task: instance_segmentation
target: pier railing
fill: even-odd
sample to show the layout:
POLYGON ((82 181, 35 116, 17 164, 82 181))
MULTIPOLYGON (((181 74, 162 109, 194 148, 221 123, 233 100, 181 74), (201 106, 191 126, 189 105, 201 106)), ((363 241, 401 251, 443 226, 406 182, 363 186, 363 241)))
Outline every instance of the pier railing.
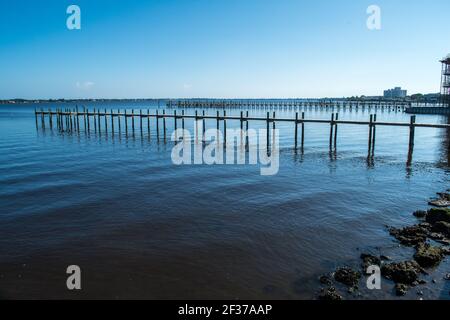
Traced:
POLYGON ((276 122, 288 122, 294 124, 293 137, 295 150, 300 146, 303 151, 305 141, 305 124, 326 124, 330 125, 329 138, 329 148, 337 148, 337 139, 338 125, 349 125, 368 126, 369 131, 368 144, 369 157, 374 154, 376 138, 376 126, 409 127, 409 143, 408 160, 412 156, 414 145, 416 128, 437 128, 450 130, 450 124, 416 123, 416 116, 412 115, 409 122, 393 122, 377 121, 377 114, 371 114, 368 121, 339 120, 339 113, 332 113, 330 119, 307 119, 304 112, 295 112, 295 118, 276 117, 276 112, 267 112, 266 117, 259 117, 249 116, 249 112, 241 111, 239 116, 227 115, 224 109, 222 113, 217 110, 215 115, 207 115, 204 110, 200 114, 197 110, 194 114, 185 114, 184 109, 178 114, 176 109, 171 113, 166 113, 166 110, 156 110, 151 114, 149 109, 129 112, 125 110, 102 110, 96 109, 90 110, 85 108, 81 111, 77 109, 61 109, 44 111, 43 109, 35 110, 36 128, 40 120, 42 128, 46 127, 46 117, 49 126, 53 129, 55 120, 57 129, 68 132, 93 131, 101 133, 103 129, 107 133, 109 128, 114 135, 114 127, 118 127, 119 133, 122 129, 122 123, 121 118, 123 118, 124 131, 128 133, 129 129, 134 134, 137 126, 141 133, 146 129, 150 135, 151 118, 155 119, 157 137, 160 137, 160 121, 162 121, 162 128, 164 139, 166 139, 166 119, 173 119, 175 131, 178 127, 178 121, 181 120, 181 129, 185 128, 185 119, 191 119, 203 122, 203 130, 206 120, 215 121, 218 130, 222 121, 226 133, 226 121, 240 121, 240 128, 248 130, 249 121, 265 122, 267 129, 267 139, 269 143, 270 123, 275 130, 276 122))

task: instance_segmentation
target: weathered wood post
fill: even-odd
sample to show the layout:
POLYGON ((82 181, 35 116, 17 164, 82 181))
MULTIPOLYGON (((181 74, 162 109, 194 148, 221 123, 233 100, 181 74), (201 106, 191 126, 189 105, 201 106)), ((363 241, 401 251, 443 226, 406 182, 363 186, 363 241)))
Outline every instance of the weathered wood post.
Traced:
POLYGON ((409 129, 410 127, 409 142, 409 152, 412 154, 414 146, 415 128, 416 117, 414 114, 410 119, 410 124, 409 129))
POLYGON ((269 134, 270 126, 270 113, 268 112, 267 111, 266 127, 266 143, 267 149, 268 151, 270 140, 269 134))
POLYGON ((117 118, 118 122, 117 120, 118 123, 119 133, 121 133, 121 125, 120 114, 121 116, 120 111, 120 109, 118 109, 117 114, 117 118))
POLYGON ((164 141, 166 140, 166 117, 165 115, 166 113, 164 108, 163 113, 163 127, 164 133, 163 131, 164 141))
POLYGON ((125 108, 124 113, 124 120, 125 124, 126 134, 128 134, 128 122, 127 118, 128 120, 127 111, 125 108))
POLYGON ((337 146, 337 136, 338 126, 337 122, 339 119, 339 115, 340 114, 336 113, 335 117, 336 123, 335 121, 334 137, 334 146, 335 150, 337 146))
POLYGON ((332 147, 333 137, 334 121, 335 114, 333 113, 332 112, 330 124, 330 129, 329 144, 330 150, 332 147))
POLYGON ((226 110, 223 111, 224 120, 223 129, 224 127, 223 131, 224 129, 224 146, 226 145, 227 133, 226 117, 226 110))
POLYGON ((134 109, 132 109, 131 120, 132 118, 132 131, 134 135, 135 129, 135 123, 134 119, 135 121, 134 116, 134 109))
POLYGON ((52 117, 53 119, 51 110, 49 107, 48 111, 49 117, 49 121, 50 129, 53 129, 53 122, 52 117))
POLYGON ((245 119, 246 125, 246 129, 244 130, 246 130, 245 134, 246 136, 246 140, 245 145, 246 143, 246 147, 248 150, 249 142, 249 136, 248 132, 249 128, 249 124, 248 120, 249 116, 249 112, 247 109, 246 114, 246 121, 245 119))
POLYGON ((83 106, 83 119, 85 132, 87 132, 87 125, 86 112, 86 108, 87 107, 83 106))
POLYGON ((112 133, 114 136, 114 118, 113 109, 110 110, 111 114, 111 127, 112 133))
POLYGON ((142 109, 140 109, 139 118, 140 116, 140 130, 142 136, 143 130, 143 124, 142 113, 142 109))
POLYGON ((156 112, 156 125, 157 137, 159 140, 159 109, 157 109, 156 112))
POLYGON ((77 132, 81 131, 79 129, 79 110, 77 105, 76 107, 76 111, 75 109, 76 115, 77 131, 77 132))
POLYGON ((90 119, 89 110, 90 109, 86 108, 86 117, 87 127, 87 131, 90 132, 90 119))
POLYGON ((107 116, 107 111, 105 107, 104 111, 104 115, 105 131, 107 134, 108 130, 108 126, 107 119, 108 121, 107 116))
POLYGON ((218 132, 220 129, 220 115, 218 110, 217 109, 216 122, 216 126, 218 132))
POLYGON ((174 112, 174 130, 177 131, 177 114, 175 109, 174 112))
POLYGON ((38 120, 36 107, 34 111, 35 113, 35 119, 36 129, 38 129, 38 120))
POLYGON ((98 129, 99 134, 101 134, 101 120, 100 109, 101 108, 97 109, 97 113, 98 129))
POLYGON ((298 112, 296 112, 295 119, 295 132, 294 136, 295 142, 295 149, 297 149, 298 145, 298 112))
POLYGON ((302 112, 302 124, 301 141, 301 146, 302 150, 304 149, 304 145, 305 131, 305 122, 304 124, 305 116, 305 112, 302 112))
POLYGON ((148 136, 150 140, 150 111, 151 110, 147 109, 147 126, 148 136))
POLYGON ((376 138, 376 126, 377 116, 378 115, 374 114, 373 119, 373 127, 372 144, 372 154, 374 154, 376 138))
POLYGON ((369 140, 368 145, 369 155, 370 155, 372 143, 372 130, 373 120, 373 116, 371 113, 370 117, 369 126, 369 140))
POLYGON ((185 127, 185 119, 184 121, 185 110, 182 110, 182 128, 184 131, 185 127))
POLYGON ((205 112, 205 110, 202 110, 202 141, 205 142, 206 136, 205 132, 206 130, 205 112))
POLYGON ((41 115, 41 120, 42 128, 45 129, 45 121, 43 109, 42 108, 40 109, 41 115))

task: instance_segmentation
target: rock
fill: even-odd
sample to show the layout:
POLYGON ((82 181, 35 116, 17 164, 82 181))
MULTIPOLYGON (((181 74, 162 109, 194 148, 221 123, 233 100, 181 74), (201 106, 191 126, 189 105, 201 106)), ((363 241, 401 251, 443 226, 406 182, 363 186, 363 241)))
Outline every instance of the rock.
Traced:
POLYGON ((421 267, 428 268, 433 267, 437 265, 441 262, 443 258, 443 254, 441 248, 432 246, 429 244, 419 244, 416 248, 416 252, 414 256, 414 259, 418 262, 421 267))
POLYGON ((387 264, 382 266, 381 271, 382 275, 387 278, 395 282, 395 283, 410 284, 418 280, 419 273, 423 271, 419 264, 415 261, 406 261, 404 262, 387 264))
POLYGON ((441 251, 443 255, 450 255, 450 248, 448 247, 441 247, 441 251))
POLYGON ((423 291, 419 290, 417 291, 417 295, 422 296, 424 295, 423 291))
MULTIPOLYGON (((450 223, 443 221, 437 221, 433 226, 433 231, 438 232, 442 234, 447 237, 450 237, 450 223)), ((442 240, 441 238, 440 240, 442 240)))
POLYGON ((389 231, 391 235, 395 237, 402 244, 408 246, 413 246, 425 242, 427 237, 429 233, 428 224, 427 226, 423 225, 416 225, 412 226, 406 227, 402 229, 391 228, 389 231))
POLYGON ((450 280, 450 273, 448 273, 444 276, 444 280, 450 280))
POLYGON ((341 268, 337 269, 334 275, 335 280, 346 285, 350 287, 357 287, 360 277, 361 279, 361 275, 359 272, 355 271, 350 268, 346 267, 341 268))
POLYGON ((413 214, 415 217, 420 218, 425 218, 427 214, 427 212, 422 210, 417 210, 419 211, 415 211, 413 214))
POLYGON ((322 275, 319 279, 320 283, 324 284, 325 285, 331 285, 332 283, 332 281, 329 276, 325 275, 322 275))
POLYGON ((409 288, 407 285, 401 283, 397 283, 395 286, 396 294, 398 296, 402 296, 406 295, 407 292, 409 288))
POLYGON ((320 295, 319 296, 319 300, 334 301, 342 300, 343 299, 341 295, 339 295, 334 287, 331 287, 325 290, 323 288, 322 291, 320 295))
POLYGON ((418 281, 419 285, 423 285, 427 284, 427 281, 422 279, 421 279, 419 280, 418 281))
POLYGON ((428 235, 429 238, 434 240, 437 241, 443 241, 445 240, 445 236, 441 233, 435 232, 433 232, 428 235))
POLYGON ((450 206, 450 201, 442 199, 433 199, 427 203, 431 206, 434 206, 440 208, 445 208, 450 206))
POLYGON ((364 270, 365 272, 369 266, 375 265, 380 266, 381 264, 381 259, 375 256, 368 254, 364 254, 364 253, 360 255, 360 257, 362 260, 363 261, 362 266, 364 270))
POLYGON ((392 260, 391 257, 383 255, 381 255, 380 258, 382 261, 388 261, 392 260))
POLYGON ((429 223, 434 225, 436 223, 440 221, 444 221, 445 222, 450 223, 450 209, 446 208, 433 208, 428 211, 426 218, 426 221, 429 223))
POLYGON ((448 192, 440 192, 442 193, 437 193, 437 194, 441 199, 450 201, 450 193, 448 192))

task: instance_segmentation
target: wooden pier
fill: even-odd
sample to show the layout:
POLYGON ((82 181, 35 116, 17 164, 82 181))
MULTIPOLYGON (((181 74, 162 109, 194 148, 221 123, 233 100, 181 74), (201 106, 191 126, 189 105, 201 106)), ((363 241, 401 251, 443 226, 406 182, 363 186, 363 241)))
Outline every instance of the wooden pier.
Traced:
POLYGON ((36 127, 39 128, 39 122, 44 130, 48 124, 50 130, 54 127, 63 132, 94 132, 99 134, 110 131, 114 135, 116 126, 120 133, 123 125, 126 133, 130 131, 134 135, 137 129, 141 134, 146 130, 150 138, 150 129, 155 125, 158 139, 161 131, 160 127, 162 122, 162 134, 165 141, 167 137, 166 119, 174 121, 174 129, 179 128, 178 122, 181 121, 181 128, 185 129, 185 119, 191 119, 203 122, 203 135, 206 125, 206 121, 215 121, 217 130, 222 123, 224 138, 226 142, 226 133, 227 121, 239 121, 241 129, 249 130, 249 122, 265 122, 267 129, 267 146, 269 146, 270 124, 274 130, 276 122, 293 123, 293 143, 296 150, 300 147, 302 152, 305 144, 305 125, 326 124, 330 125, 329 138, 329 149, 336 149, 337 143, 338 125, 368 126, 368 156, 373 156, 375 148, 376 136, 376 128, 382 126, 409 127, 409 160, 412 155, 414 145, 416 128, 437 128, 450 130, 450 124, 436 124, 416 123, 416 115, 411 116, 410 121, 406 123, 377 121, 377 114, 371 114, 368 121, 339 120, 339 113, 332 113, 329 120, 319 119, 307 119, 304 112, 295 112, 295 118, 277 118, 276 113, 267 112, 266 117, 250 117, 248 111, 241 111, 238 116, 227 115, 224 109, 222 113, 218 111, 213 115, 206 114, 204 110, 200 113, 196 110, 194 114, 186 114, 183 109, 181 113, 174 109, 172 114, 163 110, 156 110, 152 113, 148 110, 131 111, 131 113, 126 110, 104 110, 95 109, 91 110, 83 108, 53 110, 35 110, 36 127), (155 123, 151 124, 151 119, 155 119, 155 123))

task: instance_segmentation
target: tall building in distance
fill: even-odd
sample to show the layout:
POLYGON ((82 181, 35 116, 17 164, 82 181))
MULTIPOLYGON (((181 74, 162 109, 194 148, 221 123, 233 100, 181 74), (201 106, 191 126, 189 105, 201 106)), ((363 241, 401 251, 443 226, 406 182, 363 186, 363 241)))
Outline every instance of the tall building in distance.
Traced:
POLYGON ((444 106, 449 107, 450 107, 450 54, 440 61, 442 64, 441 88, 441 102, 444 106))
POLYGON ((407 90, 404 90, 400 87, 395 87, 395 88, 387 90, 384 91, 384 98, 406 98, 407 94, 407 90))

